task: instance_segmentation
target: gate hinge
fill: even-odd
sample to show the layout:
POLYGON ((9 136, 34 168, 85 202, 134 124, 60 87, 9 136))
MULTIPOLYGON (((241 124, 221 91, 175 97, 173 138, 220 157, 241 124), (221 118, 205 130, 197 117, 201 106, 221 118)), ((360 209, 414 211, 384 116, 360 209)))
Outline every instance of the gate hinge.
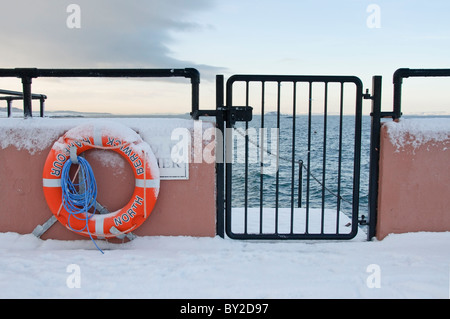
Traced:
POLYGON ((370 96, 369 89, 366 89, 366 93, 362 94, 363 99, 373 99, 373 97, 371 94, 370 96))
POLYGON ((369 223, 364 214, 363 216, 362 214, 361 219, 358 220, 359 225, 363 226, 368 225, 369 225, 369 223))

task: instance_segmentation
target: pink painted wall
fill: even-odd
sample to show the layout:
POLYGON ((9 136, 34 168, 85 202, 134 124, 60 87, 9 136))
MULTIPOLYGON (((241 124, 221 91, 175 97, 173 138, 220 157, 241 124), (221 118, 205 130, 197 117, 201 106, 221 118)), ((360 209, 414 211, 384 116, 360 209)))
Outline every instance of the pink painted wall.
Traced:
MULTIPOLYGON (((400 147, 392 139, 392 135, 388 129, 386 124, 381 127, 380 166, 377 231, 376 238, 382 239, 391 233, 402 233, 424 231, 438 232, 443 231, 450 231, 450 139, 436 141, 431 139, 423 143, 417 143, 417 137, 412 133, 406 133, 402 140, 408 142, 400 147)), ((399 125, 394 122, 388 125, 399 125)))
MULTIPOLYGON (((160 191, 156 205, 148 219, 133 233, 139 236, 169 235, 174 236, 215 236, 215 164, 201 163, 190 163, 189 180, 162 180, 160 184, 160 191)), ((9 146, 4 149, 0 148, 0 232, 16 232, 22 234, 31 233, 36 226, 43 223, 52 216, 44 197, 42 187, 42 174, 45 161, 51 147, 31 154, 28 150, 23 149, 19 150, 14 146, 9 146)), ((93 156, 93 152, 102 152, 98 150, 92 150, 87 152, 86 157, 92 166, 98 185, 98 201, 112 211, 123 207, 128 201, 134 189, 134 175, 123 158, 125 170, 115 170, 100 163, 97 156, 93 156)), ((40 238, 47 239, 61 239, 66 240, 86 238, 66 229, 63 225, 57 222, 40 238)), ((12 130, 7 134, 15 134, 12 130)))

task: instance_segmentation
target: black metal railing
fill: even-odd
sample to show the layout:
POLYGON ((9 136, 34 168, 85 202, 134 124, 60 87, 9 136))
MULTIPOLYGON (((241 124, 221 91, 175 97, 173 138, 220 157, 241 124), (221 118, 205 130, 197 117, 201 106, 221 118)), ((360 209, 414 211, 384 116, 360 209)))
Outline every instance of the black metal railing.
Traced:
MULTIPOLYGON (((0 89, 0 94, 5 96, 0 96, 0 100, 5 100, 7 103, 7 116, 10 117, 12 116, 12 101, 15 100, 23 100, 23 92, 22 92, 0 89)), ((44 116, 45 105, 45 101, 47 98, 47 96, 43 94, 36 94, 32 93, 31 95, 31 99, 35 99, 40 101, 40 117, 44 116)))
POLYGON ((402 114, 401 111, 402 83, 404 78, 417 77, 450 77, 450 69, 417 69, 401 68, 396 70, 393 76, 394 91, 393 106, 393 113, 392 115, 393 119, 397 119, 401 117, 402 114))
POLYGON ((0 69, 0 77, 14 77, 22 79, 23 90, 22 95, 24 106, 24 117, 32 117, 32 101, 33 97, 31 90, 32 79, 42 77, 93 77, 116 78, 147 78, 182 77, 191 79, 192 93, 191 112, 196 113, 199 108, 199 90, 200 76, 199 71, 193 68, 177 69, 48 69, 26 68, 16 68, 14 69, 0 69))

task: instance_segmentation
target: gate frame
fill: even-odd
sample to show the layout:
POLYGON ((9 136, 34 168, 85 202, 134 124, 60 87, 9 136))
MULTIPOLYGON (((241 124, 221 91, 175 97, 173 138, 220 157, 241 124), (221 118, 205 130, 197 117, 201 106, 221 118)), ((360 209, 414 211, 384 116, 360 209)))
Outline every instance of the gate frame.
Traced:
POLYGON ((226 105, 224 105, 224 84, 223 75, 217 75, 216 80, 216 110, 209 110, 199 111, 193 114, 193 119, 198 119, 198 117, 207 115, 216 117, 217 128, 223 132, 226 128, 225 139, 224 148, 215 154, 222 154, 222 158, 217 158, 216 166, 217 174, 217 235, 224 238, 224 228, 228 237, 232 239, 309 239, 350 239, 356 236, 358 230, 359 220, 360 167, 362 112, 362 101, 367 95, 363 94, 363 86, 362 82, 358 77, 354 76, 286 75, 233 75, 227 80, 226 89, 226 105), (231 185, 231 174, 232 164, 229 159, 231 158, 231 149, 225 147, 225 145, 230 143, 230 132, 234 122, 243 119, 235 117, 236 107, 232 106, 232 87, 233 83, 238 81, 275 82, 291 82, 295 84, 299 82, 304 82, 309 83, 311 88, 312 83, 340 83, 343 91, 343 83, 352 83, 356 86, 355 98, 355 131, 352 202, 352 232, 344 234, 291 234, 287 235, 278 233, 270 234, 265 233, 255 234, 234 234, 231 230, 231 196, 232 192, 231 185))

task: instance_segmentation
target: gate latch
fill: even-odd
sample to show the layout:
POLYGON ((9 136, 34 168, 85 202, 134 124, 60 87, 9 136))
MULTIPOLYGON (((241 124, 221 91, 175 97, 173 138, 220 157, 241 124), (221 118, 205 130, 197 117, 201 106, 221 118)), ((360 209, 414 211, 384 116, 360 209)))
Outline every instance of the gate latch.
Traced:
POLYGON ((191 113, 192 118, 198 120, 200 116, 218 116, 219 114, 227 121, 233 126, 236 122, 248 121, 252 121, 252 114, 253 108, 250 106, 232 106, 230 107, 221 107, 214 110, 197 110, 191 113))
POLYGON ((234 107, 224 108, 224 110, 227 114, 226 119, 233 125, 237 122, 247 121, 251 121, 252 119, 252 112, 253 108, 249 106, 232 106, 234 107))

